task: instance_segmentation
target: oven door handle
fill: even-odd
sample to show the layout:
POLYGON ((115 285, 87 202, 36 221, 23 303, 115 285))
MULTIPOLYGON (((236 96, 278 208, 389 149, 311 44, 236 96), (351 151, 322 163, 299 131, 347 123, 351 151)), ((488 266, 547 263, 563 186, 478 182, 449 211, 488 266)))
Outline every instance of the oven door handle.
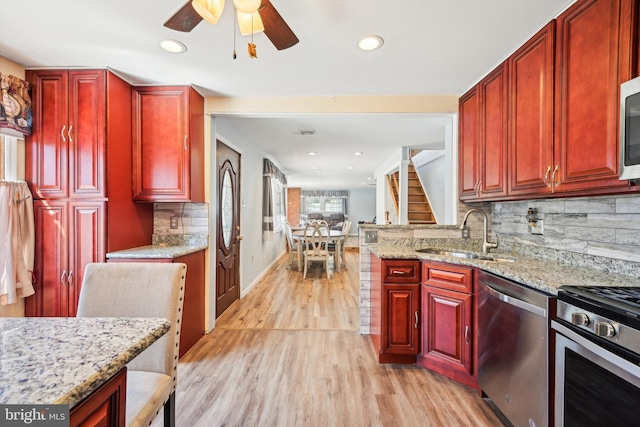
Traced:
POLYGON ((487 292, 492 296, 506 303, 522 309, 542 317, 546 317, 546 309, 527 302, 512 296, 503 293, 499 291, 492 287, 493 283, 484 281, 480 283, 487 287, 487 292))

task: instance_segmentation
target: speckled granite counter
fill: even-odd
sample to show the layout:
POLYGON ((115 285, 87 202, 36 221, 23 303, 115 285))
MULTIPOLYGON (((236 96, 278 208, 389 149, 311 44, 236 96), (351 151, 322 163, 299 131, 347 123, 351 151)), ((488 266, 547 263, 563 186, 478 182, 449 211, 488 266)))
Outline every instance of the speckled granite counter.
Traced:
POLYGON ((148 245, 107 253, 106 258, 109 259, 129 259, 133 258, 166 259, 175 258, 186 255, 206 249, 207 245, 183 246, 148 245))
POLYGON ((131 360, 168 331, 170 327, 169 320, 154 318, 0 318, 0 404, 67 404, 72 407, 90 394, 115 374, 131 360))
POLYGON ((440 255, 428 254, 416 252, 417 247, 397 245, 370 245, 369 250, 381 258, 400 259, 416 259, 446 262, 451 264, 466 265, 479 268, 552 295, 556 295, 559 287, 563 285, 584 286, 619 286, 640 287, 640 279, 635 277, 622 274, 617 274, 560 261, 538 258, 521 254, 511 253, 504 253, 494 254, 512 258, 515 262, 493 261, 484 261, 440 255))

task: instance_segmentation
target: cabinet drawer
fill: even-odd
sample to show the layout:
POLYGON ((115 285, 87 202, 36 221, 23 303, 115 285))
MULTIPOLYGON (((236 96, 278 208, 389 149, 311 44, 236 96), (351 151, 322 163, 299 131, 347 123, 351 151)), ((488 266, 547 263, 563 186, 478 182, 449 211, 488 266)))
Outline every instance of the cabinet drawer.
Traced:
POLYGON ((473 293, 473 269, 468 267, 458 266, 447 264, 427 262, 422 262, 422 270, 423 284, 439 288, 452 290, 460 292, 473 293))
POLYGON ((420 280, 420 266, 419 261, 409 260, 382 260, 382 282, 389 283, 418 283, 420 280))

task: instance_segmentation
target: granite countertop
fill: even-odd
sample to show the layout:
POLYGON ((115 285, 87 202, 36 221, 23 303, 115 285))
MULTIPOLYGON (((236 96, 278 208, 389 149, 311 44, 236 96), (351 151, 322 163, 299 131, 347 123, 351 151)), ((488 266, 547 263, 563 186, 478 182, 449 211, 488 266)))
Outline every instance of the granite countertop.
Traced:
POLYGON ((106 259, 129 259, 133 258, 162 259, 175 258, 207 249, 207 245, 172 246, 172 245, 148 245, 107 253, 106 259))
POLYGON ((130 361, 169 330, 171 324, 167 319, 155 318, 26 318, 0 318, 0 404, 68 404, 71 408, 94 391, 115 374, 130 361))
POLYGON ((613 273, 560 261, 545 259, 521 254, 503 253, 493 253, 489 255, 513 259, 513 262, 503 261, 486 261, 431 254, 416 252, 417 247, 390 245, 372 245, 368 248, 380 258, 395 259, 410 259, 429 260, 476 267, 549 294, 557 295, 559 287, 563 285, 582 286, 611 286, 640 287, 640 279, 636 277, 613 273))

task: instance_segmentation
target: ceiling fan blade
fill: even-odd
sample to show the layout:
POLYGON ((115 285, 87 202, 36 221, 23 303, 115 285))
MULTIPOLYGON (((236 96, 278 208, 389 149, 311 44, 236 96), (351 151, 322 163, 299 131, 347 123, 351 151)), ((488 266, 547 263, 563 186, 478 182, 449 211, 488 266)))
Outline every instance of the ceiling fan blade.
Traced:
POLYGON ((291 47, 299 42, 297 37, 275 8, 272 5, 269 0, 262 0, 263 7, 259 10, 260 16, 263 22, 265 34, 279 51, 291 47))
POLYGON ((169 20, 164 23, 165 27, 178 31, 185 32, 190 32, 196 25, 200 23, 203 19, 193 8, 189 0, 185 5, 172 16, 169 20))

